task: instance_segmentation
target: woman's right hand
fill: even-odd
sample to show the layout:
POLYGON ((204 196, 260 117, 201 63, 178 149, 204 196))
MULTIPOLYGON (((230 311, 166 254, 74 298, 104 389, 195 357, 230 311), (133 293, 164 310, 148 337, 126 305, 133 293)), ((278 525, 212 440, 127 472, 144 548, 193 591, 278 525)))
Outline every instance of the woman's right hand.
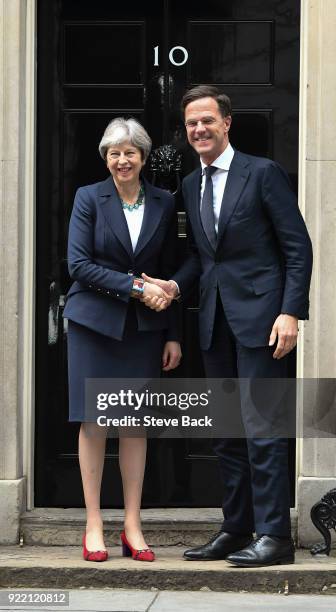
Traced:
POLYGON ((167 308, 170 304, 173 298, 167 294, 163 289, 153 283, 145 282, 144 285, 144 290, 141 299, 147 306, 154 310, 158 312, 167 308))

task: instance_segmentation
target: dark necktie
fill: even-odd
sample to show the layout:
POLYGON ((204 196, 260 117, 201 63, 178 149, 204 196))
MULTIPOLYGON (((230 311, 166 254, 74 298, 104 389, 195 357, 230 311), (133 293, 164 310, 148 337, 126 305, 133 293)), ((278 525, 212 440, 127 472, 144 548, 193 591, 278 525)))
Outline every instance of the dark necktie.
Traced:
POLYGON ((213 189, 212 174, 218 169, 214 166, 206 166, 205 171, 206 181, 202 199, 200 215, 204 231, 212 247, 216 250, 217 242, 217 236, 215 228, 215 221, 213 201, 213 189))

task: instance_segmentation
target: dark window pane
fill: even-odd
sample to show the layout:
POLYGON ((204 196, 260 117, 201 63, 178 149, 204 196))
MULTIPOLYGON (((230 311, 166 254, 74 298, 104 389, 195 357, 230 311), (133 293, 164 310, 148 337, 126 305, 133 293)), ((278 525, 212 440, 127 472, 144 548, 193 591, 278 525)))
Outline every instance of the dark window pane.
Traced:
POLYGON ((115 22, 114 23, 92 24, 79 23, 75 24, 64 24, 64 81, 68 83, 100 83, 104 84, 113 83, 131 83, 142 84, 144 79, 144 23, 115 22))
POLYGON ((200 83, 217 84, 221 83, 230 84, 266 84, 272 81, 273 52, 272 45, 272 22, 189 22, 190 76, 190 83, 200 83))
POLYGON ((268 111, 256 111, 235 111, 233 114, 233 119, 230 131, 230 139, 234 147, 243 152, 254 155, 265 157, 273 157, 272 144, 272 112, 268 111))

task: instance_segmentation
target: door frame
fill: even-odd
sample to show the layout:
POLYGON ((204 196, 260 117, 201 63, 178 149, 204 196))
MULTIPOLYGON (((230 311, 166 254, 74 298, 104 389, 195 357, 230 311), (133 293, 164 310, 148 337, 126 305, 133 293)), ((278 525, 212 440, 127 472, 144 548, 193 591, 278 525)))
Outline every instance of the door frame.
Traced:
MULTIPOLYGON (((22 203, 24 207, 22 230, 23 242, 23 272, 20 285, 23 318, 21 326, 22 352, 21 362, 22 366, 22 387, 21 391, 22 421, 22 453, 23 473, 26 478, 26 508, 31 511, 34 507, 35 414, 35 309, 36 277, 35 273, 36 261, 36 152, 37 110, 37 80, 36 76, 37 56, 37 0, 26 0, 25 88, 25 131, 21 154, 25 156, 22 203)), ((308 33, 301 18, 299 108, 298 179, 299 191, 299 208, 304 215, 304 189, 305 181, 304 136, 306 129, 307 115, 303 87, 305 79, 304 51, 308 33)), ((297 484, 300 471, 302 442, 300 438, 296 438, 295 511, 297 507, 297 484)), ((304 345, 303 332, 299 338, 297 352, 297 378, 303 378, 303 365, 304 345)), ((298 394, 297 400, 298 428, 299 432, 303 407, 302 398, 298 394)), ((301 15, 304 16, 303 4, 301 0, 301 15)))
POLYGON ((37 58, 36 48, 37 30, 37 0, 26 0, 25 61, 25 134, 21 152, 25 157, 23 184, 24 188, 22 202, 24 209, 22 233, 23 237, 23 279, 21 295, 23 316, 21 333, 23 350, 22 357, 22 451, 23 474, 26 478, 26 509, 31 510, 34 506, 34 460, 35 438, 35 304, 36 282, 35 277, 36 255, 36 124, 37 106, 36 102, 37 82, 36 74, 37 58))

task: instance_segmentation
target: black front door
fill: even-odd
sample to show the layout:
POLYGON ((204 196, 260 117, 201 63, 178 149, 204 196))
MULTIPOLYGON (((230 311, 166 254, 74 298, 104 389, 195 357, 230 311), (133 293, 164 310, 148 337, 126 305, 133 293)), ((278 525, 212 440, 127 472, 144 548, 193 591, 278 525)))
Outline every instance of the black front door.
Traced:
MULTIPOLYGON (((112 118, 120 115, 137 117, 151 134, 154 148, 170 143, 183 154, 180 179, 197 165, 198 159, 187 144, 179 110, 180 99, 186 88, 199 83, 216 84, 232 98, 234 110, 231 140, 235 147, 245 152, 272 158, 284 165, 296 186, 297 180, 299 58, 299 0, 269 0, 265 3, 248 0, 210 0, 206 3, 188 0, 157 0, 150 2, 113 3, 109 0, 38 0, 38 125, 37 148, 37 274, 36 417, 35 505, 40 506, 83 506, 77 454, 78 424, 67 424, 66 326, 61 317, 65 294, 70 284, 66 262, 67 229, 76 187, 104 179, 108 175, 97 149, 103 130, 112 118)), ((144 506, 218 506, 221 502, 217 468, 209 440, 150 440, 144 494, 144 506)), ((197 338, 197 294, 187 304, 184 317, 184 361, 175 375, 200 377, 203 373, 197 338)), ((102 506, 122 506, 122 493, 117 460, 117 441, 109 439, 102 489, 102 506)), ((182 201, 178 193, 177 204, 181 221, 179 243, 182 258, 185 247, 182 201)), ((291 476, 294 485, 294 455, 292 451, 291 476)))

